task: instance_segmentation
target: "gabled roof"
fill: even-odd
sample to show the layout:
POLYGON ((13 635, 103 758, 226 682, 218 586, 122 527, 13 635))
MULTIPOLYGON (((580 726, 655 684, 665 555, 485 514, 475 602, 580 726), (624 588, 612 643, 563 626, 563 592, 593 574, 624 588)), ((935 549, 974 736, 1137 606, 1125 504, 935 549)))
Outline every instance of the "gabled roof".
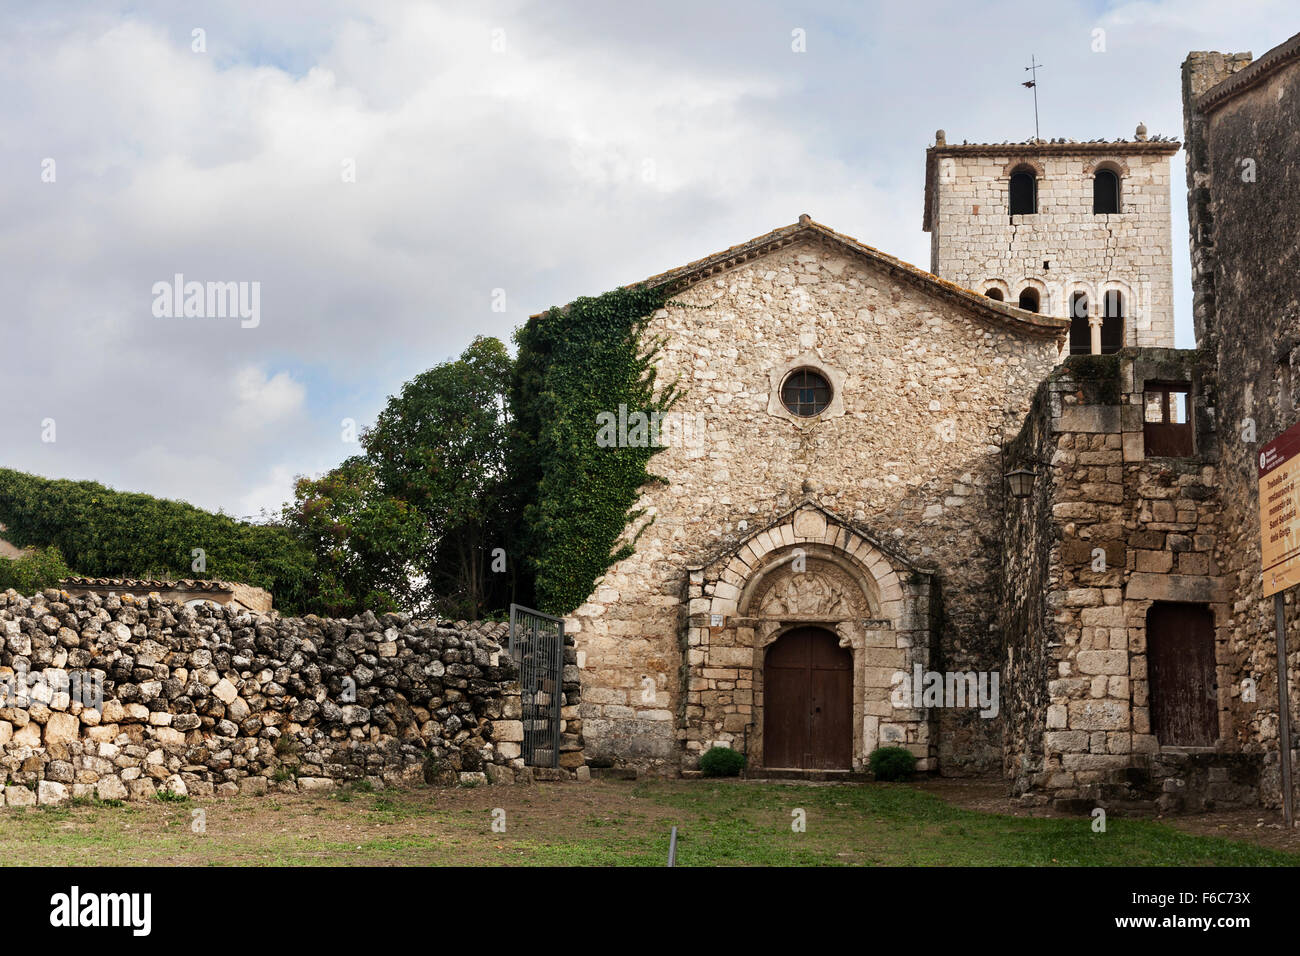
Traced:
POLYGON ((1069 320, 1025 311, 967 289, 833 230, 803 214, 797 222, 676 268, 652 276, 632 285, 678 292, 700 281, 799 242, 813 241, 829 245, 860 260, 885 268, 891 275, 927 293, 961 305, 981 318, 995 322, 1022 334, 1061 336, 1069 329, 1069 320))
POLYGON ((926 153, 925 198, 923 218, 923 230, 928 232, 932 229, 933 195, 937 178, 938 159, 944 156, 1010 156, 1014 157, 1075 156, 1172 155, 1182 147, 1179 141, 1158 136, 1147 138, 1144 128, 1139 127, 1136 140, 1096 140, 1081 142, 1059 138, 1051 140, 1028 140, 1021 142, 947 144, 942 130, 937 132, 935 145, 928 148, 926 153))

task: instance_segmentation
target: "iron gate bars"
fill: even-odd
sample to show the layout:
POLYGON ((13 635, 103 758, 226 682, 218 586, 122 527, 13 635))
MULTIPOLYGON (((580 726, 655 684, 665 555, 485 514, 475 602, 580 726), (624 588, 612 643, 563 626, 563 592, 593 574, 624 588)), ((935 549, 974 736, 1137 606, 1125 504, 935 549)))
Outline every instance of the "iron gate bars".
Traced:
POLYGON ((563 619, 512 603, 510 607, 509 654, 519 665, 522 703, 523 740, 523 756, 528 766, 558 767, 561 731, 562 677, 564 662, 564 628, 563 619))

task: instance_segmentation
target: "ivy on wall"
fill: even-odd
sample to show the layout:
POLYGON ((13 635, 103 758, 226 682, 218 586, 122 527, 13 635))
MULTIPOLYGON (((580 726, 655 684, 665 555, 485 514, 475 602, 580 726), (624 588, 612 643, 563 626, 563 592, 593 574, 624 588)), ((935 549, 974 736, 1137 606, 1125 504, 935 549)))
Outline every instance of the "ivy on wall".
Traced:
POLYGON ((657 478, 648 471, 649 460, 661 449, 620 431, 619 440, 611 446, 597 440, 599 415, 618 415, 623 405, 629 415, 667 413, 680 395, 675 385, 659 389, 654 364, 661 343, 642 341, 649 318, 667 299, 663 289, 619 288, 597 297, 585 297, 534 318, 515 333, 518 353, 512 399, 514 430, 511 443, 515 493, 521 496, 522 529, 519 543, 532 573, 535 605, 557 615, 571 612, 583 603, 609 566, 633 553, 636 538, 650 524, 635 506, 641 487, 657 478), (625 530, 640 523, 635 533, 620 542, 625 530))

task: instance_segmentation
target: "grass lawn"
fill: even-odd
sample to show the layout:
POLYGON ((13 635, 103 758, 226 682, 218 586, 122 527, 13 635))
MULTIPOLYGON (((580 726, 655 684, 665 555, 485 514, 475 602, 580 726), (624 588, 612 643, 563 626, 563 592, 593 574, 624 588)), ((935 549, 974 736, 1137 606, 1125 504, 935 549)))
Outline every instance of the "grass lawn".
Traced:
POLYGON ((275 793, 260 797, 0 810, 0 861, 13 865, 635 865, 662 866, 666 860, 670 826, 679 826, 678 865, 1296 865, 1300 854, 1221 837, 1195 835, 1157 821, 1110 819, 1105 833, 1092 833, 1091 819, 1008 816, 957 808, 919 787, 899 784, 811 785, 677 780, 646 782, 600 781, 518 787, 370 792, 351 788, 326 794, 275 793), (804 812, 806 832, 792 830, 796 809, 804 812), (494 811, 504 811, 504 832, 493 832, 494 811), (203 832, 194 832, 195 811, 203 811, 203 832))

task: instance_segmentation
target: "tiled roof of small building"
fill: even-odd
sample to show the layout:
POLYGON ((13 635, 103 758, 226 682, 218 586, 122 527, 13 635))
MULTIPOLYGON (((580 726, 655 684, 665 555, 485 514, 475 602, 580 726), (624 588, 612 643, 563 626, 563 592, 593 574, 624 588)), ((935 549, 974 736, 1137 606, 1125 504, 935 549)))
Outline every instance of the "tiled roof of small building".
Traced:
POLYGON ((172 581, 163 580, 74 577, 59 580, 60 586, 65 589, 69 587, 94 587, 98 588, 111 587, 134 590, 148 590, 153 591, 176 590, 233 593, 236 588, 235 583, 216 580, 185 579, 172 581))

